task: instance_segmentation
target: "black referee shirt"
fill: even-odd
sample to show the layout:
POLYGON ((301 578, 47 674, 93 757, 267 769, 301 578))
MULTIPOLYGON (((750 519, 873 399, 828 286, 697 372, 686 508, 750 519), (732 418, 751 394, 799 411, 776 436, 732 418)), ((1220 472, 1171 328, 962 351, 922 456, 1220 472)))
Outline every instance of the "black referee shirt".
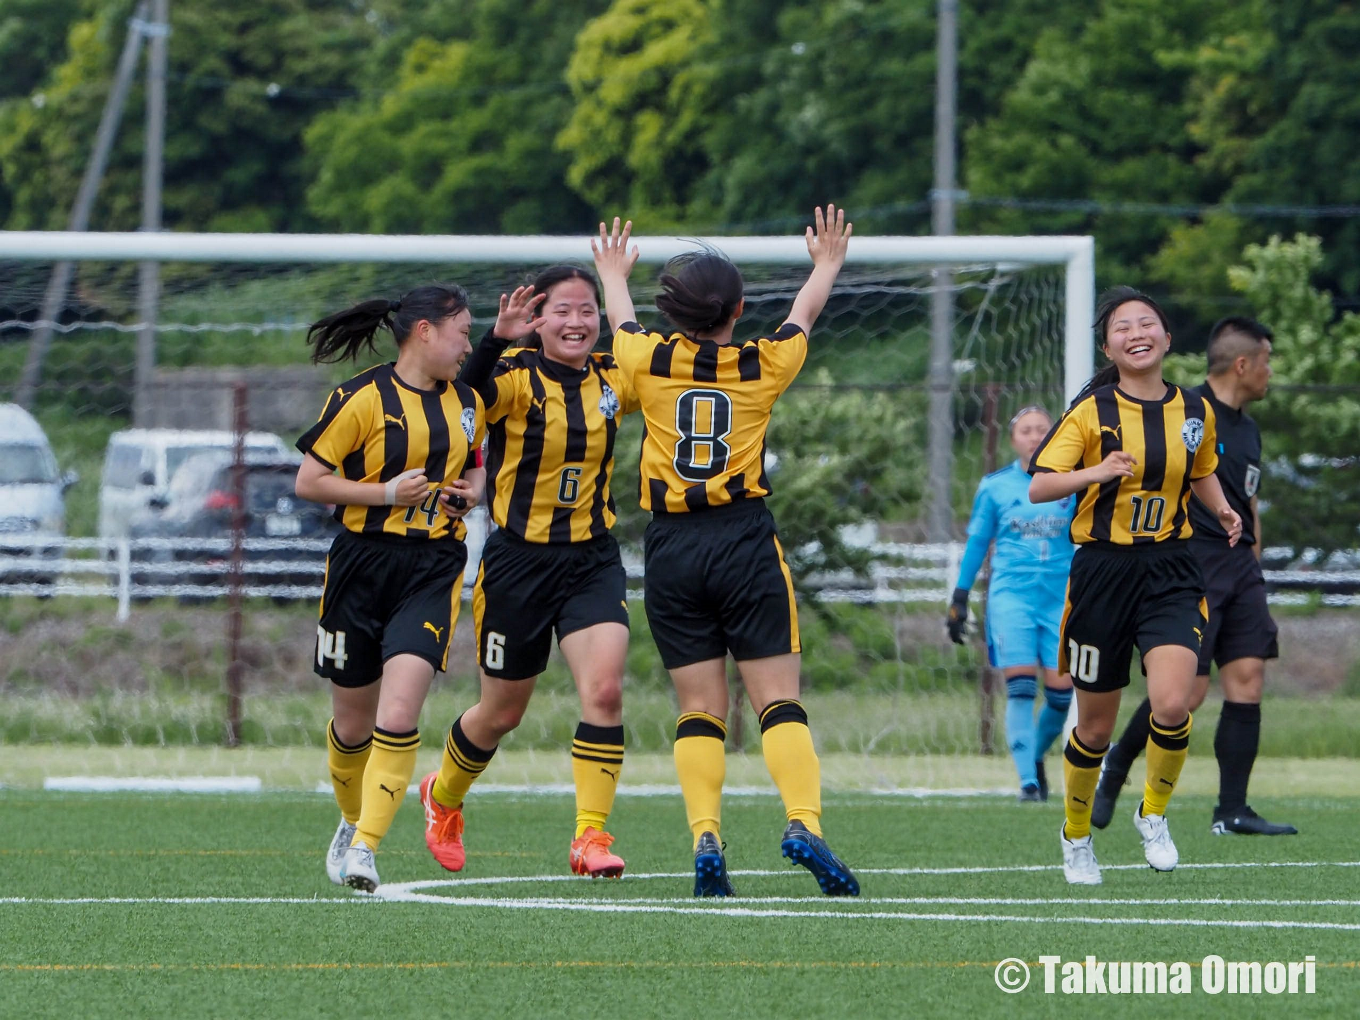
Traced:
MULTIPOLYGON (((1219 461, 1215 474, 1231 507, 1241 516, 1243 526, 1240 544, 1252 545, 1256 543, 1251 501, 1258 491, 1261 474, 1262 443, 1259 428, 1250 415, 1219 402, 1207 381, 1192 391, 1201 395, 1211 404, 1216 417, 1219 461)), ((1195 537, 1227 540, 1227 534, 1214 514, 1197 498, 1191 498, 1189 510, 1195 537)))

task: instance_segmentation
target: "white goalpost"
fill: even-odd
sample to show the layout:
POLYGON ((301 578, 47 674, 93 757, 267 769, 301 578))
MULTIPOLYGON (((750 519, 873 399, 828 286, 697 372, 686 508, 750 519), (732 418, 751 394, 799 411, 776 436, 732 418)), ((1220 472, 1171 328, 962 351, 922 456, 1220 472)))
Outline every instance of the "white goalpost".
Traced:
MULTIPOLYGON (((231 587, 227 535, 187 539, 158 529, 179 499, 202 499, 187 482, 175 490, 173 455, 132 463, 121 452, 129 438, 251 429, 287 449, 318 413, 325 390, 357 369, 307 365, 306 329, 316 318, 369 297, 394 297, 431 278, 460 282, 473 297, 474 337, 494 319, 496 298, 549 263, 591 263, 589 237, 0 232, 0 403, 23 399, 51 442, 53 478, 80 476, 65 494, 65 518, 0 521, 0 611, 11 596, 54 595, 74 600, 41 629, 13 631, 0 676, 11 692, 7 743, 162 748, 173 760, 230 732, 241 742, 284 752, 323 740, 325 707, 307 668, 325 540, 247 537, 231 587), (159 262, 162 295, 153 321, 142 320, 136 266, 159 262), (43 295, 58 263, 72 263, 63 314, 42 322, 43 295), (136 518, 112 525, 105 504, 120 491, 138 505, 136 518), (227 690, 236 718, 223 720, 224 660, 238 687, 227 690)), ((1091 237, 855 237, 801 375, 776 408, 767 457, 780 529, 804 604, 805 682, 818 705, 820 750, 851 760, 856 783, 931 786, 945 777, 971 787, 1000 788, 1009 767, 999 735, 1000 692, 977 645, 958 650, 944 639, 940 622, 957 570, 964 524, 978 479, 1007 459, 1005 423, 1021 405, 1041 403, 1059 412, 1093 373, 1094 244, 1091 237), (954 291, 952 407, 949 478, 932 478, 924 452, 929 406, 930 295, 942 285, 954 291), (954 542, 931 542, 924 521, 929 494, 943 490, 952 513, 954 542), (971 772, 934 767, 941 755, 972 759, 971 772)), ((642 255, 633 288, 640 319, 662 324, 651 304, 659 265, 703 242, 728 254, 746 277, 748 332, 777 327, 811 266, 800 236, 634 237, 642 255)), ((630 667, 629 740, 635 750, 661 750, 674 724, 671 697, 637 612, 630 667)), ((620 426, 614 490, 632 597, 640 597, 642 517, 635 494, 640 427, 632 416, 620 426)), ((533 753, 570 743, 560 724, 575 693, 553 665, 512 745, 533 753)), ((471 653, 464 623, 428 711, 443 719, 470 689, 471 653)))

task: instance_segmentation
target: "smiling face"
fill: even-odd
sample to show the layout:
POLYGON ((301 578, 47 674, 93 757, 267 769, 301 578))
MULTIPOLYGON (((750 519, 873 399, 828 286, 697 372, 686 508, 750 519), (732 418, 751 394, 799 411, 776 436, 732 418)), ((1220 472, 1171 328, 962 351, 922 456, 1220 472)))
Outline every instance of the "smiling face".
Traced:
POLYGON ((1021 415, 1015 422, 1011 430, 1011 443, 1018 458, 1027 468, 1036 448, 1051 428, 1052 422, 1047 413, 1041 410, 1032 410, 1021 415))
POLYGON ((418 321, 413 328, 413 339, 419 343, 420 366, 431 378, 448 381, 456 379, 463 363, 471 352, 470 334, 471 322, 471 311, 465 308, 454 314, 434 322, 427 320, 418 321))
POLYGON ((1171 338, 1156 310, 1141 300, 1129 300, 1117 306, 1110 315, 1105 334, 1105 353, 1118 368, 1122 375, 1145 375, 1160 371, 1161 363, 1169 348, 1171 338))
POLYGON ((599 337, 600 327, 599 306, 594 289, 588 281, 580 278, 569 278, 551 286, 539 310, 539 315, 547 321, 538 330, 545 355, 552 360, 579 368, 584 366, 599 337))

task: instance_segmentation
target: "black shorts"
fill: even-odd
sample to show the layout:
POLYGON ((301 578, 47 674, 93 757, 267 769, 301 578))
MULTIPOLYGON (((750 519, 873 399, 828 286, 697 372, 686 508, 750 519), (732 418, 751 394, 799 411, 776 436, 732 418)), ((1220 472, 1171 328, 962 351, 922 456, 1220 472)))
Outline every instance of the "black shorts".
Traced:
POLYGON ((1095 543, 1081 544, 1073 558, 1060 633, 1059 672, 1070 672, 1077 688, 1097 692, 1118 690, 1128 685, 1134 645, 1145 655, 1153 647, 1178 644, 1199 654, 1207 613, 1204 582, 1197 561, 1184 540, 1130 546, 1095 543))
POLYGON ((1240 658, 1274 659, 1278 657, 1277 627, 1269 612, 1262 570, 1251 545, 1228 546, 1226 541, 1191 540, 1190 544, 1206 581, 1209 620, 1201 646, 1198 675, 1209 675, 1211 662, 1221 667, 1240 658))
POLYGON ((793 586, 772 515, 761 500, 748 500, 691 513, 654 514, 645 536, 645 606, 650 628, 667 670, 726 656, 729 650, 739 662, 801 651, 793 586))
POLYGON ((559 641, 568 634, 601 623, 629 624, 625 574, 616 540, 609 534, 586 541, 567 544, 529 543, 499 528, 486 540, 473 597, 474 622, 480 666, 487 675, 506 680, 521 680, 539 676, 548 663, 554 629, 559 641))
POLYGON ((449 643, 458 616, 467 549, 459 539, 413 540, 398 536, 360 535, 346 530, 336 537, 328 554, 315 653, 315 672, 342 687, 361 687, 380 679, 384 662, 398 654, 414 654, 428 661, 438 670, 446 668, 449 643))

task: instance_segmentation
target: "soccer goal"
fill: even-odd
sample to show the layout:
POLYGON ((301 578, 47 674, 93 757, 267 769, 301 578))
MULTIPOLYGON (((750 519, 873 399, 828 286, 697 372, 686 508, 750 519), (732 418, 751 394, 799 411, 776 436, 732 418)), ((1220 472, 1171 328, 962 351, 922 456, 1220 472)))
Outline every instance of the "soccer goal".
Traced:
MULTIPOLYGON (((101 747, 105 771, 156 774, 205 767, 195 755, 230 740, 299 765, 278 775, 312 784, 313 747, 323 746, 329 698, 309 668, 327 531, 281 488, 223 489, 238 434, 246 455, 282 457, 316 416, 328 388, 355 368, 307 364, 306 327, 319 316, 369 297, 395 297, 422 281, 457 281, 472 294, 475 337, 493 322, 497 297, 553 262, 591 263, 587 237, 523 237, 9 233, 0 233, 0 398, 30 411, 48 445, 0 417, 0 442, 28 452, 2 458, 0 485, 27 485, 52 497, 23 507, 4 496, 0 523, 0 685, 8 704, 1 743, 23 748, 33 770, 63 772, 63 749, 101 747), (253 521, 233 540, 232 521, 253 521)), ((1011 459, 1006 423, 1018 407, 1039 403, 1057 413, 1092 372, 1093 240, 1087 237, 856 237, 797 383, 776 406, 766 463, 776 492, 771 501, 800 594, 805 688, 821 750, 867 785, 1011 785, 990 680, 980 643, 956 649, 941 626, 974 490, 981 476, 1011 459), (947 293, 949 358, 932 357, 932 296, 947 293), (927 520, 936 493, 948 511, 947 542, 927 520), (940 767, 943 755, 969 759, 971 771, 940 767)), ((811 267, 802 237, 705 237, 741 267, 748 290, 743 332, 777 328, 811 267)), ((637 605, 625 711, 631 749, 665 751, 674 725, 673 701, 637 605)), ((556 661, 508 748, 552 764, 569 745, 575 693, 556 661)), ((636 502, 640 420, 622 426, 614 491, 634 596, 640 596, 642 515, 636 502)), ((465 613, 444 675, 427 708, 427 729, 439 730, 473 699, 475 669, 465 613)), ((662 262, 695 246, 693 239, 642 236, 633 290, 641 319, 662 324, 651 302, 662 262)), ((732 742, 759 746, 748 716, 732 742)), ((380 361, 391 357, 391 339, 380 333, 380 361)))

